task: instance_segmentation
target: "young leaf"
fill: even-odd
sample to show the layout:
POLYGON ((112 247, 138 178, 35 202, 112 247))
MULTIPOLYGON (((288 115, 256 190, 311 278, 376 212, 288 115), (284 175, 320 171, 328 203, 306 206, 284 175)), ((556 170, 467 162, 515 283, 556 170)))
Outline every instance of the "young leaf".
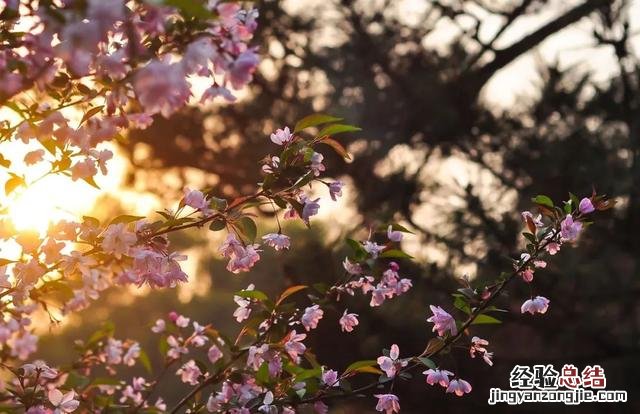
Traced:
POLYGON ((437 365, 431 359, 424 357, 419 357, 420 362, 427 367, 432 369, 436 369, 437 367, 437 365))
POLYGON ((502 322, 501 321, 493 317, 488 315, 482 314, 483 315, 478 315, 475 319, 471 324, 473 325, 484 324, 499 324, 502 322))
POLYGON ((247 216, 243 216, 234 223, 238 229, 247 240, 252 243, 255 239, 257 235, 257 228, 256 224, 253 219, 247 216))
POLYGON ((281 294, 277 300, 275 305, 277 306, 288 297, 298 292, 307 288, 309 286, 303 285, 296 285, 288 288, 281 294))
POLYGON ((378 365, 376 360, 360 360, 362 361, 357 361, 351 364, 345 369, 344 373, 346 374, 352 372, 367 372, 362 370, 366 368, 371 368, 378 365))
POLYGON ((536 197, 532 198, 532 201, 537 204, 547 207, 552 208, 554 207, 554 204, 552 200, 548 196, 542 195, 537 195, 536 197))
POLYGON ((406 258, 411 259, 414 257, 400 250, 395 249, 391 249, 385 251, 379 255, 379 257, 384 258, 406 258))
POLYGON ((349 125, 341 124, 333 124, 325 127, 318 133, 318 137, 331 136, 340 133, 361 131, 361 128, 349 125))
POLYGON ((335 122, 343 120, 341 118, 337 118, 329 115, 323 114, 314 114, 307 116, 302 119, 295 124, 294 132, 298 132, 309 127, 315 126, 331 122, 335 122))
POLYGON ((351 160, 351 157, 344 147, 337 141, 333 139, 329 138, 325 138, 320 142, 327 145, 328 145, 333 148, 335 152, 343 158, 347 160, 351 160))
POLYGON ((146 218, 143 216, 128 215, 124 214, 126 215, 121 215, 116 217, 112 219, 109 225, 113 224, 124 223, 129 223, 140 220, 146 218))

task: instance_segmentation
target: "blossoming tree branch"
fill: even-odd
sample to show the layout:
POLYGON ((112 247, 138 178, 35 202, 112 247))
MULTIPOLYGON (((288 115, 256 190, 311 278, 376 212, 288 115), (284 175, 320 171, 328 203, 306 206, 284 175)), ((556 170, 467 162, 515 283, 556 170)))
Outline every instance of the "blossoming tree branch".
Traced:
MULTIPOLYGON (((335 135, 359 130, 330 115, 314 114, 269 135, 274 150, 262 160, 263 180, 253 193, 233 200, 214 197, 211 191, 185 188, 179 204, 148 217, 122 215, 105 222, 86 216, 78 220, 52 223, 46 233, 16 231, 6 209, 19 192, 48 175, 59 175, 97 187, 94 176, 109 174, 110 142, 125 139, 127 130, 147 128, 157 115, 167 117, 195 99, 235 101, 235 94, 250 82, 260 59, 258 51, 251 43, 259 10, 236 1, 4 0, 0 14, 0 104, 13 115, 0 123, 0 142, 23 144, 26 167, 47 167, 44 176, 18 172, 10 160, 0 154, 0 164, 8 178, 4 184, 5 199, 0 207, 0 239, 20 253, 12 256, 0 251, 0 366, 8 380, 0 392, 2 411, 35 413, 104 412, 166 412, 293 413, 305 406, 324 414, 335 400, 369 394, 376 409, 387 414, 400 411, 400 400, 391 392, 395 384, 411 380, 411 372, 423 373, 425 383, 461 397, 472 391, 472 378, 464 378, 443 357, 455 345, 467 347, 469 357, 494 364, 488 340, 474 335, 474 325, 499 322, 497 300, 512 283, 534 284, 534 274, 546 266, 545 258, 576 242, 596 211, 610 208, 614 203, 595 193, 580 199, 573 195, 559 206, 542 194, 533 200, 538 213, 522 212, 526 248, 509 269, 492 282, 484 285, 469 282, 452 295, 452 303, 425 304, 425 327, 435 333, 420 355, 403 355, 397 345, 340 370, 323 366, 304 344, 328 311, 340 312, 338 329, 348 334, 358 328, 360 315, 348 311, 350 296, 367 295, 371 307, 379 307, 412 289, 411 279, 403 276, 398 262, 411 259, 400 243, 410 231, 396 222, 370 229, 367 241, 346 240, 352 253, 344 259, 341 279, 311 286, 296 285, 271 298, 251 284, 233 297, 238 306, 232 316, 241 326, 240 333, 232 338, 213 327, 168 310, 151 328, 162 350, 163 366, 154 366, 135 338, 117 338, 113 324, 108 324, 88 338, 76 340, 77 360, 70 366, 54 366, 32 358, 39 340, 31 321, 36 313, 48 314, 52 325, 88 306, 106 290, 147 285, 155 289, 170 289, 190 279, 179 264, 187 257, 171 248, 168 234, 183 231, 215 231, 227 235, 218 249, 231 273, 250 272, 265 249, 286 250, 295 245, 282 231, 279 220, 300 220, 308 226, 323 204, 341 198, 343 182, 324 178, 323 150, 333 151, 345 158, 350 157, 335 135), (262 235, 251 213, 257 205, 271 206, 281 231, 262 235), (176 377, 192 389, 171 407, 158 392, 158 384, 176 377), (199 98, 193 96, 191 78, 204 76, 211 84, 199 98), (127 378, 122 368, 141 365, 149 376, 127 378), (354 389, 350 383, 355 376, 368 377, 367 385, 354 389), (303 297, 309 306, 297 307, 303 297)), ((524 299, 521 309, 524 318, 546 313, 553 292, 537 292, 524 299)))

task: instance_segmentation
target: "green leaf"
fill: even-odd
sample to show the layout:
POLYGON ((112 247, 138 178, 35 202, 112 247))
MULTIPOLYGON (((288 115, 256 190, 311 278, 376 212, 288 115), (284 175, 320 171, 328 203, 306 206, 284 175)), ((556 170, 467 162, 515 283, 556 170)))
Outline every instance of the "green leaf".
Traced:
POLYGON ((188 17, 194 17, 202 19, 206 19, 212 17, 211 13, 204 5, 201 1, 193 0, 164 0, 163 3, 167 5, 172 6, 178 9, 182 12, 188 17))
POLYGON ((257 227, 255 221, 251 218, 247 216, 243 216, 235 222, 235 225, 242 234, 249 242, 253 242, 256 238, 257 234, 257 227))
POLYGON ((260 366, 256 374, 256 380, 259 385, 267 385, 269 382, 269 373, 268 364, 265 360, 260 366))
POLYGON ((295 124, 294 132, 298 132, 305 129, 309 127, 315 126, 327 123, 341 121, 343 118, 337 118, 329 115, 323 114, 314 114, 307 116, 302 119, 295 124))
POLYGON ((471 324, 473 325, 484 324, 498 324, 502 323, 501 321, 491 316, 483 314, 477 316, 471 324))
POLYGON ((211 197, 209 201, 209 206, 214 210, 222 212, 223 211, 227 209, 228 203, 226 199, 214 197, 211 197))
POLYGON ((340 133, 361 131, 361 128, 356 127, 351 125, 341 124, 334 124, 324 127, 318 134, 319 137, 330 136, 340 133))
POLYGON ((304 285, 296 285, 288 288, 281 294, 276 302, 276 306, 277 306, 288 297, 300 291, 308 288, 308 286, 304 285))
POLYGON ((328 137, 319 142, 327 145, 333 148, 335 152, 343 158, 347 160, 351 160, 351 157, 347 151, 343 146, 342 144, 335 140, 328 137))
POLYGON ((536 237, 532 234, 527 232, 523 232, 522 234, 526 239, 530 241, 530 242, 535 244, 537 242, 536 237))
POLYGON ((153 369, 149 358, 147 353, 143 350, 141 348, 139 356, 139 360, 142 365, 149 374, 153 374, 153 369))
POLYGON ((437 367, 437 366, 434 361, 428 358, 424 357, 420 357, 418 358, 421 363, 427 367, 432 369, 436 369, 437 367))
POLYGON ((362 245, 358 242, 352 239, 346 239, 346 241, 347 245, 351 248, 353 252, 353 256, 356 260, 360 260, 364 259, 367 255, 368 254, 362 245))
POLYGON ((296 375, 296 382, 299 382, 304 381, 310 378, 320 377, 322 373, 322 371, 321 367, 317 367, 317 368, 310 369, 306 369, 296 375))
POLYGON ((547 207, 552 208, 554 207, 554 204, 552 200, 548 196, 542 195, 537 195, 536 197, 532 198, 532 201, 537 204, 547 207))
POLYGON ((101 111, 104 106, 100 105, 92 108, 87 111, 83 116, 79 124, 80 127, 84 122, 85 122, 95 115, 101 111))
POLYGON ((454 301, 454 307, 455 307, 463 312, 467 314, 471 314, 471 310, 469 305, 466 300, 465 300, 463 295, 456 295, 454 301))
POLYGON ((255 299, 259 301, 263 301, 268 300, 268 296, 263 292, 258 290, 243 290, 235 293, 235 295, 243 298, 254 299, 255 299))
POLYGON ((109 377, 97 377, 91 381, 91 385, 95 386, 100 385, 121 385, 121 381, 115 378, 109 377))
POLYGON ((129 223, 137 221, 146 218, 143 216, 128 215, 124 214, 126 215, 121 215, 116 217, 110 221, 109 225, 123 223, 129 223))
POLYGON ((226 226, 226 220, 223 218, 217 218, 213 220, 212 220, 208 228, 212 231, 218 231, 223 230, 226 226))
POLYGON ((391 249, 383 252, 379 255, 379 257, 384 258, 406 258, 411 259, 414 257, 400 250, 396 249, 391 249))
MULTIPOLYGON (((393 232, 394 231, 399 231, 405 233, 416 234, 405 227, 397 223, 393 223, 391 224, 393 232)), ((387 230, 385 229, 384 229, 385 231, 387 230)))
POLYGON ((377 361, 375 360, 360 360, 362 361, 357 361, 351 364, 345 369, 344 373, 346 374, 352 372, 363 372, 362 369, 365 368, 369 368, 377 366, 377 361))

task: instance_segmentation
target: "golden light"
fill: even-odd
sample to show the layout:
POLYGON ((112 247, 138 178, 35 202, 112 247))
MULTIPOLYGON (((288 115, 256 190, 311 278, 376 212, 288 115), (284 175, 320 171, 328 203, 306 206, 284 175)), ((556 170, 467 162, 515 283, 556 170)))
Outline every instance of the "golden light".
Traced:
POLYGON ((73 183, 68 178, 59 176, 49 176, 39 181, 27 188, 17 192, 16 197, 9 207, 9 217, 18 231, 33 230, 40 232, 45 232, 50 223, 64 219, 71 220, 86 212, 92 206, 95 196, 94 192, 84 183, 73 183))

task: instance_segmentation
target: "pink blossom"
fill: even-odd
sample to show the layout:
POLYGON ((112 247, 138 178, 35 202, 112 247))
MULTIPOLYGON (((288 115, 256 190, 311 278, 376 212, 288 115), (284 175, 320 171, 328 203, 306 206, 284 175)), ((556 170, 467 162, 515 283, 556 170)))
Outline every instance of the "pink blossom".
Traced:
POLYGON ((357 263, 351 263, 347 257, 343 262, 343 266, 346 271, 350 274, 353 275, 357 275, 362 273, 362 269, 360 265, 357 263))
POLYGON ((314 199, 316 200, 312 200, 306 199, 304 201, 302 215, 302 220, 308 224, 311 216, 317 215, 320 207, 320 204, 317 202, 321 199, 319 198, 314 199))
POLYGON ((95 159, 102 174, 106 176, 108 172, 106 164, 109 160, 113 158, 113 152, 105 149, 100 151, 92 150, 91 149, 90 153, 95 159))
POLYGON ((536 268, 546 268, 547 265, 546 261, 540 260, 534 260, 533 263, 536 268))
POLYGON ((135 365, 136 359, 140 356, 141 348, 140 346, 137 342, 130 345, 129 348, 122 358, 123 363, 128 366, 132 366, 135 365))
POLYGON ((332 182, 328 185, 329 189, 330 196, 333 201, 337 201, 337 198, 342 197, 342 188, 344 187, 344 183, 341 181, 335 181, 333 182, 332 182))
POLYGON ((578 236, 582 229, 582 223, 579 221, 574 221, 572 216, 569 213, 561 223, 561 235, 563 240, 571 241, 576 240, 578 236))
POLYGON ((471 358, 475 358, 476 354, 479 353, 483 359, 489 366, 493 366, 492 356, 493 358, 493 353, 487 351, 485 347, 489 345, 488 341, 478 337, 474 336, 471 340, 470 353, 471 358))
POLYGON ((272 156, 269 161, 266 162, 262 167, 262 171, 266 174, 270 174, 274 172, 278 169, 280 162, 280 158, 276 156, 272 156))
POLYGON ((301 342, 306 338, 306 334, 297 334, 295 330, 292 330, 287 337, 284 347, 289 356, 295 363, 299 363, 299 355, 303 354, 306 350, 306 346, 301 342))
POLYGON ((44 150, 40 149, 32 151, 31 151, 26 154, 24 158, 24 163, 27 165, 32 165, 37 163, 43 160, 45 154, 44 150))
POLYGON ((259 62, 258 57, 254 50, 246 50, 238 56, 236 60, 231 65, 226 78, 236 90, 240 89, 252 80, 253 76, 259 62))
POLYGON ((179 359, 182 354, 188 354, 188 349, 181 344, 180 340, 172 335, 167 336, 167 343, 170 348, 167 352, 167 356, 172 359, 179 359))
MULTIPOLYGON (((263 412, 268 414, 271 413, 273 408, 276 408, 271 405, 274 401, 274 397, 273 392, 269 391, 267 391, 264 396, 263 403, 258 409, 258 411, 263 412)), ((277 407, 276 410, 274 411, 277 411, 277 407)))
POLYGON ((133 82, 134 89, 139 100, 145 111, 150 114, 161 113, 164 117, 168 117, 185 104, 190 95, 190 88, 180 65, 176 64, 169 64, 158 61, 154 61, 149 64, 137 72, 133 82))
POLYGON ((236 256, 243 255, 244 251, 244 245, 239 241, 234 233, 229 233, 224 243, 220 246, 219 251, 224 257, 229 258, 236 256))
POLYGON ((529 267, 528 267, 519 273, 521 274, 521 275, 524 281, 528 283, 532 282, 534 277, 534 270, 529 267))
POLYGON ((92 177, 96 175, 98 171, 95 164, 95 161, 89 158, 85 158, 85 160, 78 162, 71 167, 71 177, 73 181, 77 181, 79 179, 87 179, 92 177))
POLYGON ((143 130, 147 128, 153 124, 153 118, 151 115, 144 113, 135 113, 133 114, 127 114, 127 119, 129 122, 129 126, 134 129, 138 129, 143 130))
POLYGON ((550 301, 546 298, 541 296, 537 296, 534 298, 528 300, 524 302, 521 308, 521 313, 529 312, 531 314, 539 313, 543 314, 547 311, 550 301))
POLYGON ((426 382, 430 385, 438 384, 445 388, 449 386, 449 376, 452 376, 454 374, 452 372, 445 370, 434 369, 430 369, 423 372, 426 376, 426 382))
POLYGON ((208 71, 207 69, 210 62, 213 61, 217 54, 217 52, 210 38, 199 38, 192 42, 188 45, 182 59, 181 64, 186 74, 187 73, 199 73, 206 76, 208 71))
POLYGON ((180 327, 181 328, 185 328, 189 325, 190 319, 191 318, 186 318, 186 317, 182 315, 178 315, 175 321, 176 326, 180 327))
POLYGON ((214 343, 209 349, 207 354, 209 361, 213 364, 215 363, 223 357, 223 354, 221 350, 214 343))
POLYGON ((268 246, 272 247, 277 251, 285 249, 289 249, 290 245, 290 238, 284 234, 278 233, 270 233, 263 236, 262 238, 268 246))
POLYGON ((376 410, 381 412, 383 411, 387 414, 397 413, 400 412, 400 408, 399 401, 398 397, 393 394, 375 394, 374 397, 376 397, 378 400, 376 407, 376 410))
POLYGON ((237 99, 230 90, 224 87, 217 84, 215 84, 205 90, 201 98, 200 102, 204 103, 210 100, 214 100, 215 98, 220 97, 224 98, 227 102, 235 102, 237 99))
POLYGON ((542 221, 542 215, 540 214, 534 217, 533 214, 528 211, 525 211, 521 213, 521 214, 524 221, 527 222, 527 219, 531 219, 531 220, 534 224, 537 227, 543 227, 544 223, 542 221))
POLYGON ((588 214, 593 212, 594 210, 595 212, 595 208, 592 202, 589 198, 584 198, 580 201, 579 205, 579 209, 580 213, 584 214, 588 214))
POLYGON ((343 332, 352 332, 359 323, 358 318, 357 320, 358 315, 354 313, 347 313, 349 310, 345 310, 342 316, 339 321, 339 323, 343 332))
POLYGON ((395 344, 393 344, 390 349, 389 356, 381 356, 377 358, 377 362, 380 367, 385 373, 388 378, 393 378, 400 369, 408 364, 408 361, 404 360, 399 360, 399 347, 395 344))
POLYGON ((59 372, 55 369, 49 367, 43 360, 37 360, 32 363, 28 364, 24 364, 22 367, 25 376, 35 376, 37 375, 42 378, 50 379, 54 379, 59 376, 59 372))
POLYGON ((37 348, 38 337, 27 332, 24 332, 21 336, 15 337, 14 336, 10 342, 11 350, 11 355, 21 360, 26 360, 29 356, 31 354, 35 352, 37 348))
POLYGON ((450 331, 451 335, 457 335, 457 328, 455 320, 452 316, 439 306, 430 305, 430 308, 433 314, 433 316, 427 319, 428 322, 432 322, 434 324, 433 331, 437 331, 439 336, 443 336, 446 331, 450 331))
POLYGON ((205 214, 209 214, 211 211, 209 204, 205 196, 201 191, 197 190, 192 190, 186 187, 183 189, 184 195, 184 204, 197 210, 201 211, 205 214))
POLYGON ((42 251, 45 255, 45 263, 53 263, 59 260, 61 257, 60 251, 66 246, 65 243, 60 243, 56 242, 53 238, 48 238, 47 242, 42 247, 42 251))
POLYGON ((124 351, 123 349, 123 345, 122 341, 113 338, 109 338, 105 347, 104 351, 107 364, 120 364, 122 361, 122 356, 124 351))
POLYGON ((48 393, 48 398, 51 403, 56 409, 56 413, 69 413, 75 411, 79 405, 79 401, 74 399, 76 393, 72 390, 67 393, 63 395, 63 393, 57 389, 53 387, 48 393))
POLYGON ((337 371, 333 370, 323 370, 321 379, 322 379, 323 384, 324 384, 329 387, 335 387, 339 386, 338 374, 337 371))
POLYGON ((461 379, 455 379, 450 381, 449 385, 446 390, 446 393, 455 393, 458 397, 462 396, 466 393, 471 392, 472 388, 470 384, 466 381, 461 379))
POLYGON ((198 385, 198 380, 202 373, 200 369, 194 360, 190 360, 180 368, 175 373, 181 377, 182 382, 192 385, 198 385))
POLYGON ((550 255, 554 255, 558 253, 560 249, 560 244, 556 242, 548 242, 550 243, 546 244, 545 249, 550 255))
POLYGON ((33 258, 27 263, 22 262, 15 264, 14 271, 16 278, 26 285, 31 285, 37 282, 40 277, 44 275, 46 271, 44 267, 39 263, 37 259, 33 258))
POLYGON ((305 309, 304 313, 301 318, 301 324, 305 327, 306 331, 309 331, 316 328, 320 320, 323 316, 324 312, 317 304, 312 306, 305 309))
POLYGON ((284 126, 284 129, 277 129, 276 132, 271 134, 270 137, 271 141, 276 144, 281 146, 286 144, 290 142, 293 138, 293 134, 291 134, 289 127, 284 126))
POLYGON ((247 272, 260 260, 259 249, 257 249, 258 245, 248 245, 241 251, 242 255, 234 255, 229 262, 227 266, 227 270, 235 274, 242 272, 247 272))
POLYGON ((373 259, 377 258, 380 252, 385 249, 385 245, 378 245, 377 243, 367 240, 363 242, 363 246, 364 250, 368 252, 371 256, 373 259))
POLYGON ((403 238, 403 233, 400 231, 394 231, 392 225, 389 225, 387 229, 387 236, 390 241, 396 242, 400 242, 403 238))
POLYGON ((154 325, 151 329, 151 331, 155 333, 159 333, 164 332, 166 328, 166 324, 164 320, 162 319, 157 319, 154 325))
POLYGON ((108 226, 103 235, 103 240, 101 245, 105 252, 113 254, 116 258, 121 258, 123 255, 128 253, 130 248, 136 243, 137 239, 136 235, 132 232, 128 231, 126 223, 118 223, 116 224, 112 224, 108 226))
POLYGON ((312 154, 310 167, 312 172, 313 172, 316 177, 320 175, 321 172, 325 171, 325 167, 322 163, 324 157, 321 153, 315 152, 312 154))

